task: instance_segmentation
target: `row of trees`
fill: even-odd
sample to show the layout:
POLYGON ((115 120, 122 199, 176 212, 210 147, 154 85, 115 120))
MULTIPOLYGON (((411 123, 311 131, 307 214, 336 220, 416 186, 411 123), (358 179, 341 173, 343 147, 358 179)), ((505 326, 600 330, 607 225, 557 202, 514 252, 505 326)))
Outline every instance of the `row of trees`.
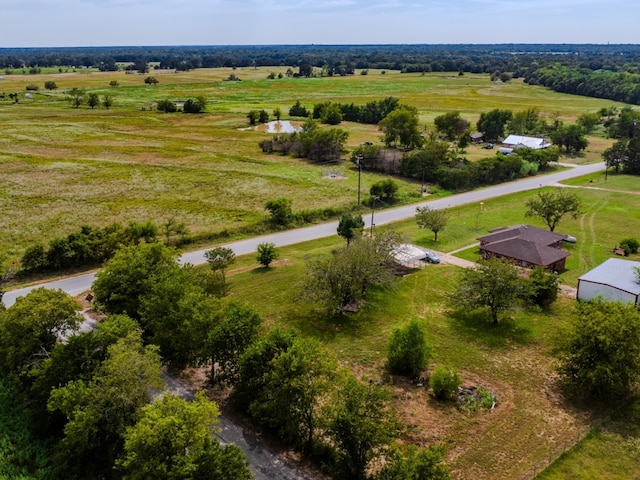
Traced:
POLYGON ((84 104, 86 104, 92 109, 101 105, 107 109, 112 108, 114 101, 114 97, 111 95, 105 95, 101 98, 97 93, 93 92, 88 93, 83 89, 73 88, 67 92, 67 100, 72 104, 74 108, 78 108, 84 104))
POLYGON ((38 244, 32 246, 27 249, 21 259, 21 266, 24 271, 33 273, 99 265, 113 256, 119 248, 138 244, 142 242, 149 243, 157 242, 162 234, 167 244, 181 244, 188 241, 188 232, 184 224, 169 220, 160 229, 153 222, 149 221, 143 223, 131 222, 125 226, 115 223, 102 228, 98 227, 82 226, 79 231, 71 233, 66 237, 56 237, 49 241, 48 247, 38 244))
MULTIPOLYGON (((207 103, 206 98, 202 96, 199 96, 194 99, 190 98, 186 100, 182 106, 182 111, 185 113, 201 113, 205 111, 207 103)), ((179 110, 178 106, 175 101, 173 101, 166 99, 164 99, 157 102, 157 110, 167 113, 173 113, 179 110)))
POLYGON ((197 68, 245 67, 269 67, 275 65, 307 66, 322 69, 328 74, 352 74, 355 69, 383 69, 410 72, 427 72, 431 71, 450 72, 494 73, 511 72, 517 77, 544 66, 559 63, 591 70, 634 71, 640 61, 640 53, 636 45, 582 45, 561 44, 479 45, 318 45, 289 46, 285 45, 253 46, 157 46, 141 48, 135 47, 65 47, 26 49, 3 49, 0 59, 0 67, 11 69, 37 69, 41 67, 84 66, 116 71, 119 63, 132 62, 131 69, 146 73, 149 62, 160 62, 159 68, 186 70, 197 68), (556 52, 571 53, 560 56, 556 52), (513 55, 514 47, 519 54, 513 55))
POLYGON ((525 82, 533 85, 540 84, 559 92, 613 100, 636 105, 640 104, 640 76, 637 72, 602 70, 592 70, 588 68, 580 68, 557 63, 533 70, 525 75, 525 82))

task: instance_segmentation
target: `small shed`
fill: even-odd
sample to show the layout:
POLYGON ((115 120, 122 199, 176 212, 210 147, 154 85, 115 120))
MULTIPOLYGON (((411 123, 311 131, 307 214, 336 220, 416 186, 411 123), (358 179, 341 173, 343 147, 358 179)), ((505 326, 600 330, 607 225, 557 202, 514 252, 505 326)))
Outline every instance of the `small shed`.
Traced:
POLYGON ((590 271, 583 275, 578 280, 577 298, 580 300, 589 300, 600 297, 604 300, 611 301, 618 301, 640 305, 640 283, 636 274, 636 268, 640 268, 640 262, 620 259, 616 258, 610 258, 590 271))

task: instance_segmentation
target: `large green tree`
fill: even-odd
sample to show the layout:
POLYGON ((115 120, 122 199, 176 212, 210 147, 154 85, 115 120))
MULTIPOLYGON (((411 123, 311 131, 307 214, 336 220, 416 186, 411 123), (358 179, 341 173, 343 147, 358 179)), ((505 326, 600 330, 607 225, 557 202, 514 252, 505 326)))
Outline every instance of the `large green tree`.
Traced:
POLYGON ((347 247, 339 249, 329 257, 309 262, 306 276, 302 286, 302 296, 310 300, 318 302, 325 306, 330 314, 335 314, 348 310, 356 309, 359 303, 364 299, 369 288, 375 286, 384 288, 390 286, 393 282, 394 277, 390 268, 392 260, 392 252, 399 242, 398 235, 388 232, 378 234, 374 237, 369 236, 356 239, 347 247))
POLYGON ((417 208, 415 217, 419 228, 427 228, 434 233, 434 241, 438 241, 438 233, 446 227, 449 217, 447 211, 432 209, 428 206, 417 208))
POLYGON ((469 122, 461 117, 459 112, 456 111, 450 112, 434 117, 434 122, 436 130, 448 140, 452 141, 464 133, 469 127, 469 122))
POLYGON ((379 127, 384 135, 384 142, 387 147, 395 146, 399 146, 405 149, 412 149, 421 146, 423 141, 418 128, 419 124, 417 109, 407 106, 403 106, 396 109, 391 112, 379 122, 379 127))
POLYGON ((176 262, 177 252, 158 243, 151 243, 132 246, 120 249, 113 258, 108 261, 103 269, 97 273, 93 288, 96 303, 108 313, 125 313, 134 318, 139 318, 139 310, 142 297, 148 293, 154 284, 155 277, 164 271, 172 270, 176 271, 181 268, 176 262))
POLYGON ((233 445, 222 446, 215 435, 219 414, 216 404, 208 400, 203 392, 199 392, 192 403, 179 398, 173 394, 165 394, 154 403, 143 407, 140 411, 138 423, 127 428, 124 437, 124 451, 117 463, 118 469, 130 480, 162 479, 167 480, 251 480, 253 476, 239 448, 233 445))
POLYGON ((296 337, 290 347, 272 359, 267 370, 263 374, 265 388, 255 396, 249 408, 249 413, 260 423, 274 430, 281 439, 307 452, 310 453, 320 421, 321 408, 333 384, 337 370, 337 361, 316 340, 296 337))
POLYGON ((252 308, 235 303, 232 303, 226 307, 221 319, 217 323, 209 332, 207 342, 208 359, 211 366, 211 371, 209 379, 212 384, 235 385, 239 378, 239 365, 240 359, 248 347, 252 345, 258 339, 263 321, 261 316, 252 308))
POLYGON ((558 188, 558 189, 546 191, 539 191, 535 196, 531 197, 525 201, 526 210, 525 217, 540 217, 547 225, 549 229, 553 232, 561 219, 566 215, 570 215, 574 219, 578 217, 582 212, 582 202, 576 193, 571 192, 564 188, 558 188))
POLYGON ((633 305, 620 302, 591 301, 577 303, 577 314, 559 337, 558 353, 560 364, 559 371, 569 386, 576 394, 604 398, 627 393, 640 377, 640 311, 633 305))
POLYGON ((550 137, 553 143, 561 148, 564 147, 567 153, 577 153, 583 150, 588 146, 588 142, 585 136, 584 128, 576 124, 569 125, 562 125, 553 132, 551 133, 550 137))
POLYGON ((74 332, 79 326, 81 319, 77 312, 81 308, 77 301, 71 298, 63 291, 38 288, 31 291, 28 295, 18 298, 14 305, 4 311, 0 311, 0 372, 4 375, 16 375, 26 380, 25 376, 36 366, 49 357, 59 339, 74 332))
POLYGON ((160 359, 155 346, 143 347, 142 340, 138 332, 133 332, 107 348, 107 356, 90 381, 78 380, 72 381, 61 387, 53 389, 47 407, 52 411, 59 411, 68 419, 64 429, 64 437, 58 447, 57 456, 58 462, 66 463, 68 475, 72 477, 72 472, 81 477, 96 478, 112 468, 116 459, 122 452, 123 438, 126 428, 135 424, 139 409, 151 401, 154 390, 159 390, 163 385, 160 359))
POLYGON ((493 323, 498 325, 499 319, 498 315, 515 307, 519 300, 523 296, 525 288, 522 281, 518 275, 518 271, 516 267, 505 260, 493 258, 478 263, 476 267, 462 270, 457 288, 450 296, 451 303, 454 308, 471 310, 484 307, 488 308, 493 323))
POLYGON ((327 433, 338 451, 337 472, 336 478, 359 480, 364 480, 368 478, 368 468, 373 459, 382 457, 391 442, 399 436, 401 429, 396 413, 391 406, 391 392, 386 388, 375 385, 364 385, 350 375, 340 389, 336 391, 336 398, 328 410, 328 422, 327 433))
POLYGON ((512 118, 513 114, 510 110, 494 109, 490 111, 481 113, 477 125, 478 131, 482 132, 486 141, 494 142, 505 136, 505 127, 512 118))
POLYGON ((191 265, 176 266, 158 272, 152 277, 152 281, 147 290, 141 297, 138 310, 140 322, 144 329, 144 336, 147 341, 158 346, 164 363, 175 368, 183 368, 187 366, 195 366, 203 356, 206 356, 208 333, 215 324, 218 313, 221 309, 218 299, 207 294, 198 282, 198 273, 191 265))

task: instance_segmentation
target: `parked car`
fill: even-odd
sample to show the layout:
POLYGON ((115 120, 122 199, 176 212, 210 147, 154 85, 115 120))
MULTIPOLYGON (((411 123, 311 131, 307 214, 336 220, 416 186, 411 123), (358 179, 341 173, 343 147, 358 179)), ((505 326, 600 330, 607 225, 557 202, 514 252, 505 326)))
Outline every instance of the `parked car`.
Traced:
POLYGON ((427 250, 425 252, 425 261, 433 264, 437 264, 440 263, 440 259, 434 252, 427 250))
POLYGON ((488 143, 484 145, 484 149, 492 149, 494 148, 494 144, 492 143, 488 143))
POLYGON ((564 239, 563 240, 569 243, 576 243, 577 241, 576 237, 569 235, 565 235, 564 239))

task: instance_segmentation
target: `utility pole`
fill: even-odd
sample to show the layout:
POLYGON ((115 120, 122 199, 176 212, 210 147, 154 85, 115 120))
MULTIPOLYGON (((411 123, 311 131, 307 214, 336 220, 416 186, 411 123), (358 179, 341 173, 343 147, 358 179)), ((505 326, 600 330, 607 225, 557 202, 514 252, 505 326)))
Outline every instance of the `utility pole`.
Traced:
POLYGON ((362 157, 363 156, 359 155, 356 158, 356 163, 358 167, 358 206, 360 206, 361 202, 361 163, 362 157))
POLYGON ((375 228, 374 219, 375 203, 377 199, 378 201, 380 197, 373 195, 372 198, 372 210, 371 221, 370 232, 373 236, 374 226, 375 228))

